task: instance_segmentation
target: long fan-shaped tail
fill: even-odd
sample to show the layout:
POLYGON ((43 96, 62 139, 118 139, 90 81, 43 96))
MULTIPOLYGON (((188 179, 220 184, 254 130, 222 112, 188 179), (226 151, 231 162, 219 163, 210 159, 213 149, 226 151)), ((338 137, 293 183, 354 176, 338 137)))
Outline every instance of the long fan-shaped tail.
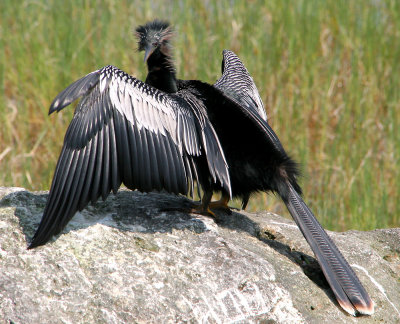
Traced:
POLYGON ((363 314, 372 314, 374 311, 374 305, 372 301, 353 270, 332 240, 322 227, 311 211, 293 187, 289 183, 289 192, 287 197, 284 201, 290 213, 308 242, 316 257, 329 284, 342 308, 352 315, 356 315, 357 312, 363 314))

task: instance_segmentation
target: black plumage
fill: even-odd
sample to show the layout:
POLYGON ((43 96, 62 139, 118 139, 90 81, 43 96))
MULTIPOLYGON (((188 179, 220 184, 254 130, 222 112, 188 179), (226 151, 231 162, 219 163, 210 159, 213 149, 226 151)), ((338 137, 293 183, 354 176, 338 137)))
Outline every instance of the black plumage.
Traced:
POLYGON ((49 195, 42 219, 29 247, 33 248, 46 243, 52 236, 60 232, 77 211, 96 201, 99 197, 106 198, 111 191, 116 193, 122 182, 130 189, 137 189, 141 191, 162 190, 172 193, 186 195, 193 191, 193 185, 195 181, 205 188, 209 188, 217 183, 230 193, 230 182, 227 166, 221 146, 212 125, 206 117, 205 106, 190 93, 185 91, 174 94, 167 94, 132 77, 115 67, 107 66, 85 76, 72 84, 58 95, 51 105, 49 113, 59 111, 80 97, 83 97, 76 108, 75 113, 66 133, 63 146, 54 175, 49 195))
MULTIPOLYGON (((301 197, 302 193, 298 181, 299 172, 297 163, 289 157, 275 133, 267 122, 267 117, 257 89, 250 75, 240 60, 232 51, 223 51, 222 76, 213 86, 196 80, 176 80, 178 93, 189 92, 206 107, 206 114, 214 128, 221 144, 228 164, 231 183, 232 196, 242 199, 244 208, 247 204, 250 195, 260 191, 277 193, 283 201, 314 252, 325 276, 338 300, 339 304, 348 312, 353 315, 357 312, 365 314, 373 313, 374 305, 355 273, 338 249, 319 223, 301 197)), ((217 184, 213 184, 211 191, 222 191, 222 198, 219 202, 208 204, 212 207, 221 207, 228 208, 227 204, 231 194, 227 192, 217 184)), ((144 30, 171 28, 165 22, 163 26, 156 22, 145 25, 144 30)), ((153 82, 152 78, 147 77, 146 82, 160 89, 170 86, 166 83, 153 82)), ((150 64, 147 60, 150 76, 152 70, 160 71, 157 60, 153 60, 150 64)), ((149 32, 141 38, 152 44, 153 32, 149 32)), ((169 78, 169 82, 173 82, 176 78, 174 73, 173 78, 169 78)), ((207 196, 213 195, 209 192, 207 196)))

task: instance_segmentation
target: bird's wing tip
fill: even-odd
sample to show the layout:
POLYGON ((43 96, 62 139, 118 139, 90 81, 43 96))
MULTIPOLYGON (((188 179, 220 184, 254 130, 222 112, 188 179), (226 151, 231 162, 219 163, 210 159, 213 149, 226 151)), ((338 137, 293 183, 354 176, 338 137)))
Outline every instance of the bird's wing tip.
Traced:
POLYGON ((57 97, 51 104, 51 105, 49 109, 48 115, 49 115, 56 111, 59 111, 61 107, 60 104, 61 104, 59 99, 57 97))
POLYGON ((27 246, 27 250, 30 250, 36 247, 35 243, 34 245, 33 242, 32 242, 27 246))
POLYGON ((48 114, 49 115, 50 115, 57 110, 57 109, 52 106, 53 107, 50 107, 48 114))
POLYGON ((43 245, 49 241, 51 237, 48 239, 43 240, 43 237, 36 235, 38 233, 35 233, 35 234, 29 243, 27 247, 27 250, 31 250, 42 245, 43 245))
POLYGON ((228 59, 232 59, 232 57, 237 57, 237 56, 233 51, 228 49, 224 49, 222 53, 223 57, 228 59))

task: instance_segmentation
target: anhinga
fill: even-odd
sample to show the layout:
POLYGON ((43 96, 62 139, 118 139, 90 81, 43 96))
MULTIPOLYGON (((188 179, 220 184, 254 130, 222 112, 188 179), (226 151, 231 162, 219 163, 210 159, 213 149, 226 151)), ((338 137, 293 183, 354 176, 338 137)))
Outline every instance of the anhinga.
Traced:
MULTIPOLYGON (((42 219, 29 247, 33 248, 46 243, 51 237, 61 231, 78 210, 82 210, 90 202, 95 203, 101 196, 104 201, 111 191, 116 194, 122 182, 129 189, 146 192, 154 190, 186 195, 192 193, 195 181, 201 186, 206 194, 202 198, 202 205, 198 208, 200 212, 208 210, 208 205, 211 199, 213 187, 223 188, 230 196, 231 189, 228 168, 222 149, 214 129, 207 117, 205 105, 188 91, 169 93, 157 89, 129 75, 116 67, 109 65, 86 75, 73 83, 56 96, 49 109, 49 114, 62 109, 81 97, 65 136, 63 147, 56 168, 42 219)), ((176 82, 168 84, 169 72, 162 70, 161 79, 169 92, 176 90, 176 82)), ((147 53, 146 60, 152 60, 155 56, 159 62, 165 63, 160 51, 157 49, 147 53)), ((164 50, 165 41, 156 45, 164 50)), ((164 39, 169 36, 167 32, 163 34, 164 39)))
POLYGON ((129 188, 142 191, 163 190, 173 193, 187 194, 193 191, 193 183, 198 182, 204 191, 200 211, 208 211, 209 207, 221 206, 228 208, 227 203, 231 197, 240 197, 245 207, 251 194, 260 191, 277 193, 281 197, 312 249, 340 305, 349 313, 373 314, 374 305, 352 269, 301 198, 301 189, 297 182, 298 172, 297 164, 287 155, 276 135, 267 122, 267 117, 257 90, 252 79, 238 57, 230 51, 223 51, 222 76, 213 86, 202 82, 177 80, 170 52, 171 30, 168 23, 157 20, 137 28, 140 50, 144 50, 149 72, 145 84, 113 66, 107 66, 91 73, 70 85, 54 99, 49 112, 59 111, 82 96, 66 133, 61 154, 58 161, 43 217, 29 247, 33 248, 46 243, 52 236, 60 232, 77 211, 96 201, 101 196, 104 200, 112 190, 115 194, 122 182, 129 188), (222 200, 215 203, 210 203, 213 191, 222 191, 222 200))
POLYGON ((140 50, 145 50, 145 58, 148 68, 148 74, 146 82, 161 90, 171 92, 171 84, 176 80, 178 92, 191 92, 206 108, 207 115, 216 132, 223 149, 228 166, 232 192, 228 192, 216 184, 212 186, 212 191, 222 191, 221 201, 209 203, 209 207, 221 207, 229 209, 227 204, 230 197, 241 198, 243 208, 245 208, 251 194, 261 191, 277 193, 286 205, 290 213, 314 252, 325 276, 341 306, 351 314, 373 314, 374 305, 355 273, 334 243, 319 223, 301 197, 302 192, 297 180, 299 175, 298 166, 287 154, 277 136, 267 122, 267 116, 257 89, 250 75, 238 57, 231 51, 223 50, 222 75, 213 86, 196 80, 177 80, 170 53, 169 43, 171 31, 168 23, 156 20, 136 29, 140 50), (158 60, 151 57, 148 53, 157 53, 158 60), (163 70, 170 71, 161 76, 163 70), (169 79, 165 84, 160 80, 169 79))

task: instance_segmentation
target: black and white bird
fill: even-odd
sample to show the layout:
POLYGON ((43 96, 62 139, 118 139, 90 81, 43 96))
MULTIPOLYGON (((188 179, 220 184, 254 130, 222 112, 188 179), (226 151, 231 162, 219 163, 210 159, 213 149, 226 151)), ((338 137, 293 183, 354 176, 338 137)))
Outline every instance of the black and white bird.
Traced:
POLYGON ((146 82, 164 91, 171 89, 170 84, 176 81, 178 93, 188 92, 196 97, 206 108, 206 114, 214 128, 221 144, 228 164, 232 191, 228 192, 217 184, 212 187, 212 191, 222 191, 222 197, 220 201, 209 203, 210 208, 228 208, 230 197, 242 199, 242 205, 244 209, 251 195, 258 192, 274 192, 282 199, 315 254, 320 266, 340 305, 351 314, 373 314, 374 304, 353 270, 334 243, 324 230, 302 198, 302 192, 298 182, 299 173, 297 163, 288 156, 277 136, 268 123, 263 104, 253 80, 240 59, 231 51, 223 50, 222 75, 213 86, 196 80, 176 80, 175 71, 170 56, 170 46, 162 60, 148 59, 149 51, 158 51, 153 47, 159 45, 157 35, 162 35, 166 31, 171 34, 169 23, 156 21, 138 28, 139 49, 146 49, 145 59, 149 72, 146 82), (164 62, 168 62, 167 67, 174 72, 161 77, 164 62), (157 78, 152 77, 153 71, 157 71, 157 78), (159 81, 169 79, 165 83, 159 81))
POLYGON ((65 136, 64 143, 56 168, 42 219, 28 248, 33 248, 46 243, 54 235, 58 234, 75 214, 100 197, 104 200, 112 190, 115 194, 123 182, 128 189, 137 189, 144 192, 155 190, 185 195, 192 193, 196 181, 208 195, 203 197, 199 212, 207 211, 211 197, 210 193, 213 186, 218 186, 230 194, 231 190, 228 168, 222 149, 214 129, 206 115, 206 107, 188 91, 171 94, 161 91, 133 77, 113 66, 106 66, 87 75, 69 86, 56 97, 50 107, 49 114, 62 109, 81 97, 65 136))
POLYGON ((239 58, 233 52, 223 51, 222 77, 213 85, 194 80, 190 81, 177 80, 171 56, 170 40, 172 32, 168 23, 155 21, 138 28, 139 49, 144 51, 149 73, 145 84, 111 65, 88 74, 68 87, 57 96, 51 105, 49 113, 59 111, 82 96, 65 136, 63 148, 57 165, 44 214, 29 248, 44 244, 54 235, 60 232, 75 213, 100 197, 105 199, 111 191, 116 192, 122 182, 129 188, 143 191, 164 190, 173 193, 187 194, 193 191, 193 185, 196 181, 202 188, 204 193, 199 211, 207 211, 211 208, 220 207, 229 208, 227 204, 232 197, 241 198, 245 207, 250 196, 258 191, 275 192, 281 197, 312 249, 340 305, 349 313, 372 314, 374 309, 373 303, 354 272, 302 199, 298 178, 298 165, 288 156, 278 138, 267 122, 267 117, 254 82, 239 58), (210 203, 214 191, 222 192, 221 201, 210 203))

